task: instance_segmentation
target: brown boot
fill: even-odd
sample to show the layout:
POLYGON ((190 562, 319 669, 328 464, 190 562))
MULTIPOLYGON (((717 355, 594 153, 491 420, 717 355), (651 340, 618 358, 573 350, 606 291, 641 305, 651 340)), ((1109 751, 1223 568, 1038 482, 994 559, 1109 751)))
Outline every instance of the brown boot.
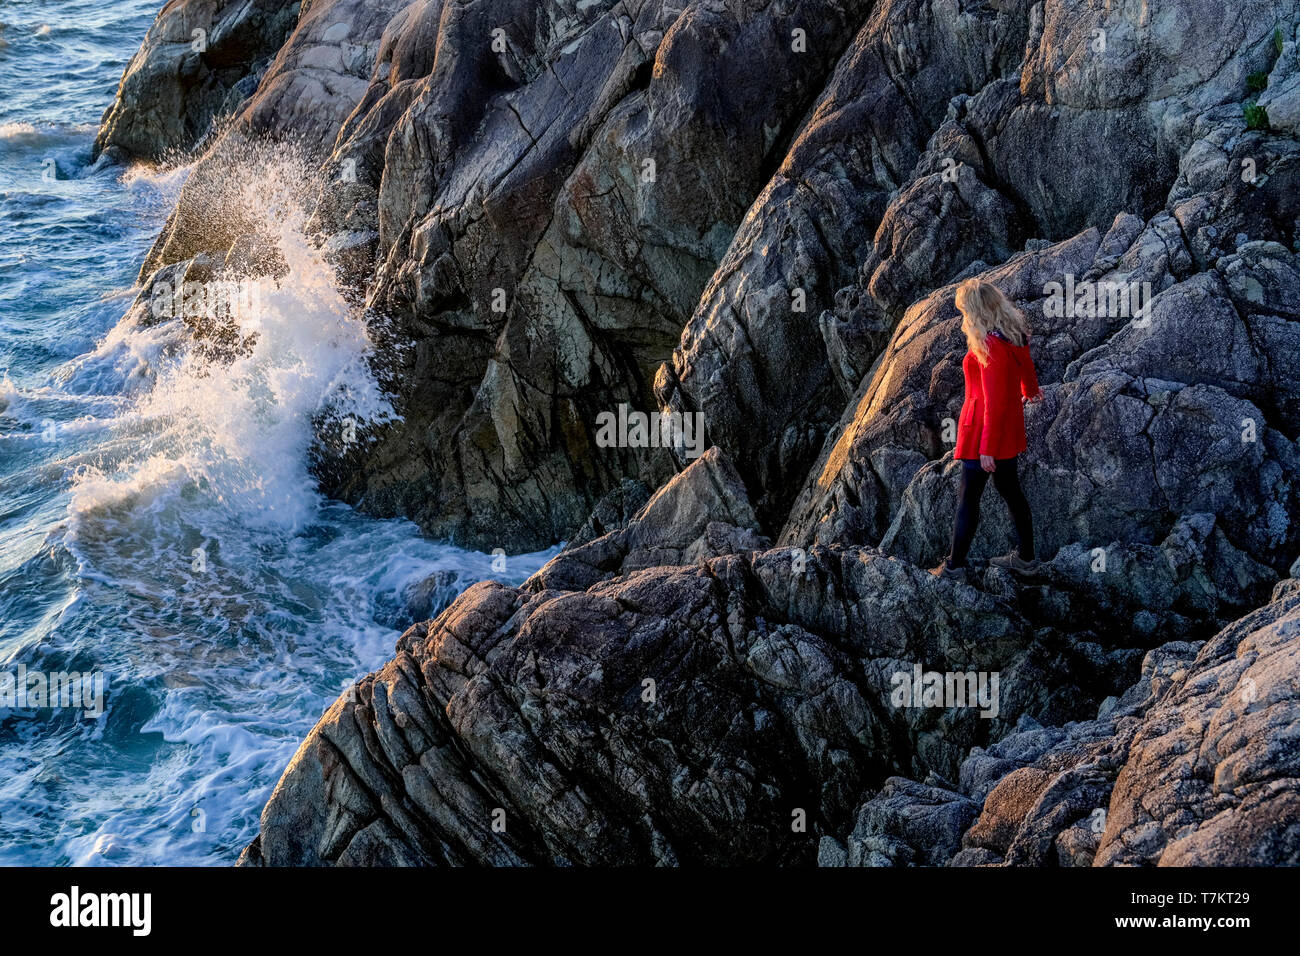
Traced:
POLYGON ((945 579, 958 581, 963 583, 967 580, 965 567, 951 567, 945 559, 939 566, 929 569, 929 573, 934 576, 945 579))
POLYGON ((1035 572, 1041 565, 1041 561, 1034 559, 1027 561, 1021 558, 1018 553, 1013 552, 1007 555, 991 558, 990 565, 1026 574, 1035 572))

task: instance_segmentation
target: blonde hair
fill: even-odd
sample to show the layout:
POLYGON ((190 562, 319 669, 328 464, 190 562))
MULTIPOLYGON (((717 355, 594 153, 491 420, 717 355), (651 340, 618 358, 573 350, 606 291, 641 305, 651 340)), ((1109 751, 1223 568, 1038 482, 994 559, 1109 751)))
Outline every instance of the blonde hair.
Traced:
POLYGON ((962 327, 970 350, 982 365, 987 365, 989 360, 988 335, 995 330, 1013 344, 1023 346, 1029 342, 1029 324, 1023 313, 993 284, 979 279, 971 278, 960 283, 955 294, 955 305, 963 315, 962 327))

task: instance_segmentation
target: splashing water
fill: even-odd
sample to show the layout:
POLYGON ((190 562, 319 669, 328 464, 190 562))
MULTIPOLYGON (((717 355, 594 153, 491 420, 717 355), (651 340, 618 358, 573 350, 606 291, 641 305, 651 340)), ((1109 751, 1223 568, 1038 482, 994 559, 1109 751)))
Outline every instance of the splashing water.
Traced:
POLYGON ((128 170, 88 161, 96 118, 156 9, 152 0, 131 0, 106 12, 87 2, 16 0, 6 19, 54 27, 44 35, 16 29, 4 57, 22 63, 22 89, 0 88, 0 228, 9 239, 0 249, 0 676, 18 671, 96 673, 105 678, 104 714, 93 719, 77 708, 0 707, 0 864, 231 863, 256 830, 261 807, 301 740, 338 692, 389 657, 403 621, 402 592, 435 571, 520 581, 554 552, 509 559, 507 574, 492 574, 492 557, 429 542, 409 522, 373 520, 319 496, 308 467, 314 421, 344 417, 375 423, 394 414, 368 370, 371 342, 364 322, 336 287, 331 268, 304 234, 306 170, 293 154, 250 151, 206 204, 214 214, 249 218, 280 260, 275 276, 223 276, 256 284, 255 294, 227 315, 245 348, 223 351, 198 347, 188 323, 135 304, 134 275, 189 172, 185 167, 128 170))
MULTIPOLYGON (((225 280, 226 287, 238 285, 241 295, 210 299, 236 306, 229 314, 247 348, 227 362, 206 350, 186 348, 191 332, 178 316, 153 325, 149 308, 137 307, 92 354, 71 364, 67 373, 74 380, 83 368, 109 367, 126 373, 142 392, 130 412, 117 419, 115 429, 149 439, 130 443, 110 471, 86 464, 76 471, 73 510, 78 515, 130 496, 148 494, 152 485, 190 481, 245 516, 245 522, 296 531, 310 523, 318 507, 315 483, 306 469, 314 417, 326 411, 362 424, 391 420, 393 411, 376 386, 367 363, 372 348, 368 333, 335 286, 333 270, 304 235, 305 212, 291 191, 310 181, 310 171, 291 159, 254 149, 241 176, 240 205, 257 213, 260 233, 271 234, 286 271, 278 279, 237 277, 225 280), (167 355, 179 352, 179 358, 167 364, 167 355)), ((174 311, 193 310, 177 296, 174 311)), ((196 291, 220 288, 222 282, 209 282, 196 291)))

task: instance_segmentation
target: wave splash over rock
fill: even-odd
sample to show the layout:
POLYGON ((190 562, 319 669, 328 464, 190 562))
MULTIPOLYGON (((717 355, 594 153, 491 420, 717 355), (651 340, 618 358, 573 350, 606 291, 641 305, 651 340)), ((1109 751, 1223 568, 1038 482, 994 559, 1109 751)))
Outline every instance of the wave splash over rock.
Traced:
POLYGON ((253 255, 219 261, 204 257, 153 275, 130 312, 86 363, 114 363, 134 381, 133 405, 118 421, 119 430, 153 433, 136 462, 115 461, 112 470, 85 465, 77 476, 76 510, 92 508, 124 495, 143 493, 153 482, 195 481, 249 518, 291 531, 309 522, 317 501, 316 482, 308 472, 309 453, 318 428, 353 429, 392 418, 392 410, 370 370, 371 338, 363 317, 340 291, 333 268, 306 234, 308 168, 287 149, 248 146, 237 163, 227 166, 224 186, 207 193, 190 189, 185 200, 208 209, 214 218, 236 217, 253 255))

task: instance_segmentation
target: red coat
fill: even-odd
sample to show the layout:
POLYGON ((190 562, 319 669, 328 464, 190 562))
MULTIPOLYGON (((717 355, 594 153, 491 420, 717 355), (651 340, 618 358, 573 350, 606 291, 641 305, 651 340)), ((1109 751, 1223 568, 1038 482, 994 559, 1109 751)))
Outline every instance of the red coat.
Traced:
POLYGON ((974 354, 968 351, 963 361, 965 396, 958 424, 955 459, 975 459, 982 455, 989 455, 998 460, 1016 456, 1027 448, 1022 397, 1034 397, 1040 392, 1028 345, 1016 346, 1000 336, 990 334, 987 339, 990 352, 988 366, 981 366, 974 354))

